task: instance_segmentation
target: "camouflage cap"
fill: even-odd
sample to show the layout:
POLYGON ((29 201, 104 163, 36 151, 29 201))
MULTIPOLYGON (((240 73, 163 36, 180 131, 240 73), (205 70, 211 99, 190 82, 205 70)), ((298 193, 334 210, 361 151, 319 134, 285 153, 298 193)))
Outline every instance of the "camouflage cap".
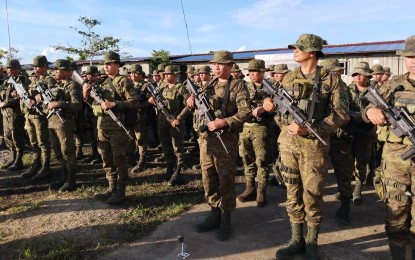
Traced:
POLYGON ((287 64, 278 64, 274 66, 274 73, 283 74, 285 74, 289 72, 290 70, 288 68, 287 64))
POLYGON ((224 64, 229 63, 234 63, 233 54, 230 52, 225 50, 222 50, 214 52, 214 56, 212 60, 210 60, 210 63, 220 63, 224 64))
POLYGON ((54 62, 54 69, 57 70, 70 70, 71 68, 71 66, 70 61, 69 61, 65 59, 59 59, 54 62))
POLYGON ((339 60, 337 59, 327 59, 322 61, 321 66, 326 68, 333 72, 338 72, 336 71, 344 70, 344 68, 340 66, 339 60))
POLYGON ((240 70, 238 65, 236 64, 234 64, 232 70, 231 69, 232 74, 234 72, 241 72, 241 70, 240 70))
POLYGON ((87 66, 85 70, 85 75, 96 75, 96 76, 100 74, 98 68, 95 66, 87 66))
POLYGON ((153 70, 152 74, 150 75, 154 76, 159 75, 159 70, 153 70))
POLYGON ((394 73, 391 73, 391 71, 389 67, 383 67, 384 71, 384 74, 388 75, 392 75, 394 73))
POLYGON ((372 75, 379 74, 384 74, 385 71, 384 70, 382 65, 378 64, 374 64, 371 69, 372 71, 371 75, 372 73, 372 75))
POLYGON ((159 64, 157 68, 157 69, 159 72, 159 73, 164 71, 164 70, 166 66, 165 64, 159 64))
POLYGON ((368 63, 366 62, 359 62, 354 68, 352 72, 352 77, 355 77, 357 75, 362 75, 371 78, 371 70, 368 63))
POLYGON ((77 63, 75 61, 71 61, 73 62, 70 62, 70 69, 72 70, 76 70, 77 68, 77 63))
POLYGON ((146 74, 143 71, 142 66, 139 64, 132 64, 127 70, 128 73, 135 73, 146 74))
POLYGON ((177 66, 169 65, 165 67, 163 74, 173 74, 177 75, 179 72, 177 66))
POLYGON ((12 60, 7 60, 6 65, 5 67, 7 68, 16 69, 20 69, 21 67, 19 60, 15 59, 10 59, 12 60))
POLYGON ((265 61, 261 59, 251 59, 248 64, 248 68, 245 68, 245 70, 252 71, 259 71, 264 72, 268 70, 265 67, 265 61))
POLYGON ((42 55, 41 55, 34 57, 32 66, 35 67, 48 67, 48 62, 46 56, 42 55))
POLYGON ((103 64, 106 64, 114 62, 119 64, 122 65, 120 58, 120 55, 118 53, 111 51, 105 53, 103 59, 103 64))
POLYGON ((211 70, 210 66, 206 65, 198 68, 198 73, 196 74, 210 74, 211 70))
POLYGON ((195 67, 191 66, 190 65, 187 69, 186 73, 194 74, 195 72, 195 67))
POLYGON ((271 74, 272 74, 276 73, 274 71, 275 65, 270 65, 267 69, 268 72, 269 70, 271 74))
POLYGON ((413 35, 406 39, 405 44, 405 48, 402 50, 400 50, 396 51, 396 54, 400 56, 415 56, 415 35, 413 35))
POLYGON ((302 34, 298 39, 295 44, 292 44, 288 45, 289 50, 290 49, 299 49, 300 51, 307 52, 316 52, 318 53, 318 57, 320 58, 324 57, 324 53, 321 51, 323 47, 323 39, 319 36, 312 34, 302 34))

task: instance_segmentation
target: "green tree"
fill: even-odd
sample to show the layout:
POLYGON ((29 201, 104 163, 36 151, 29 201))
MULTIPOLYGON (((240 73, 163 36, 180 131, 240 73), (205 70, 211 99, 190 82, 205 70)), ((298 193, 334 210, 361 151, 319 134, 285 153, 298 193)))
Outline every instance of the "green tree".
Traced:
POLYGON ((0 64, 2 64, 2 62, 1 60, 5 59, 7 60, 12 59, 16 59, 20 60, 22 59, 18 57, 18 54, 19 50, 15 48, 12 47, 10 50, 1 50, 0 48, 0 64))
POLYGON ((151 54, 152 55, 152 59, 150 61, 150 65, 151 69, 150 71, 157 68, 159 64, 169 65, 172 64, 172 63, 169 58, 170 52, 163 49, 159 50, 153 50, 151 54))
POLYGON ((70 26, 70 28, 74 30, 82 36, 80 47, 76 47, 71 45, 65 46, 61 44, 52 45, 51 47, 55 48, 57 50, 63 51, 72 54, 78 55, 80 60, 85 60, 89 59, 92 66, 92 60, 94 57, 103 55, 106 51, 113 51, 120 52, 120 49, 128 46, 131 44, 126 42, 122 42, 121 39, 110 36, 102 36, 98 34, 94 31, 96 26, 101 25, 101 20, 85 17, 79 17, 78 21, 83 24, 86 28, 86 30, 79 30, 78 28, 70 26))

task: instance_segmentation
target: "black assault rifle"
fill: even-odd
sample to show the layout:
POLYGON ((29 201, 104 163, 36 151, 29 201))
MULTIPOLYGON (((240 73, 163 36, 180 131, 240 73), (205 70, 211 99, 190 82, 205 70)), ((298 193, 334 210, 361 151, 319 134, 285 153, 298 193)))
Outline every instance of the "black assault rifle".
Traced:
MULTIPOLYGON (((157 110, 161 111, 165 116, 168 121, 171 122, 175 120, 175 117, 169 113, 169 112, 166 107, 167 107, 167 102, 163 96, 162 96, 160 88, 157 87, 156 83, 152 80, 149 81, 147 85, 147 88, 150 93, 150 95, 154 98, 156 105, 157 110)), ((179 130, 176 126, 175 128, 179 131, 179 130)))
MULTIPOLYGON (((206 124, 207 123, 214 121, 216 117, 211 107, 209 102, 206 98, 205 94, 199 92, 198 88, 191 80, 187 79, 185 85, 189 92, 194 96, 195 100, 195 104, 197 113, 198 113, 199 117, 204 116, 206 120, 206 124)), ((229 153, 221 137, 221 134, 225 131, 222 129, 220 129, 213 132, 219 140, 221 143, 227 154, 228 153, 229 153)), ((204 125, 199 127, 199 131, 202 133, 206 131, 208 131, 208 129, 207 125, 204 125)))
POLYGON ((18 83, 11 77, 10 76, 7 82, 7 83, 12 84, 17 94, 22 101, 28 108, 30 111, 34 111, 38 113, 39 115, 43 115, 43 114, 36 105, 31 106, 30 103, 31 97, 30 99, 29 94, 26 90, 21 83, 18 83))
POLYGON ((273 88, 267 80, 263 80, 263 84, 269 94, 270 93, 274 104, 279 112, 283 115, 287 114, 291 115, 294 121, 301 126, 305 127, 325 145, 327 144, 317 133, 313 128, 312 125, 313 122, 309 122, 305 113, 299 108, 294 104, 294 100, 284 88, 280 88, 276 90, 273 88))
MULTIPOLYGON (((98 104, 102 104, 104 102, 105 102, 97 85, 92 85, 90 95, 98 104)), ((124 130, 129 138, 129 139, 134 140, 134 139, 129 132, 122 123, 117 117, 111 109, 107 109, 109 110, 105 110, 112 119, 112 120, 118 124, 118 126, 124 130)), ((83 84, 87 83, 79 74, 76 70, 73 73, 71 78, 81 86, 83 86, 83 84)))
MULTIPOLYGON (((53 96, 50 91, 47 87, 44 88, 37 84, 36 89, 41 95, 43 100, 43 107, 46 108, 47 108, 50 103, 54 101, 53 98, 54 100, 53 96)), ((64 123, 64 121, 61 116, 60 114, 62 110, 61 108, 54 108, 50 110, 46 117, 48 119, 53 115, 57 115, 62 123, 64 123)))
MULTIPOLYGON (((400 156, 402 160, 407 160, 415 155, 415 122, 403 107, 397 106, 395 107, 386 101, 373 86, 369 86, 366 90, 361 99, 366 99, 375 105, 379 108, 383 110, 388 122, 390 125, 390 129, 396 136, 401 137, 407 136, 413 147, 400 156)), ((405 88, 402 86, 398 86, 394 90, 389 97, 389 100, 394 98, 394 92, 401 91, 405 88)))

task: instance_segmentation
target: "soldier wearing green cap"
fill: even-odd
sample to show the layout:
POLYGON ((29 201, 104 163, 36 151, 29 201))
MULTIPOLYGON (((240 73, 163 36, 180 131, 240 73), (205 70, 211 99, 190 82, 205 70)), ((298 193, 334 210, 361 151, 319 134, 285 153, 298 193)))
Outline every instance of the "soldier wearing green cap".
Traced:
POLYGON ((202 88, 206 87, 206 86, 211 79, 210 72, 211 74, 211 69, 209 65, 205 65, 200 67, 199 66, 197 74, 199 75, 200 79, 200 85, 198 85, 202 88))
POLYGON ((193 79, 195 72, 195 67, 191 66, 188 66, 186 73, 187 73, 187 77, 191 80, 193 80, 193 79))
POLYGON ((137 96, 134 89, 133 84, 129 78, 119 74, 119 69, 122 64, 119 53, 114 52, 106 52, 103 59, 105 73, 109 77, 98 87, 105 101, 100 104, 91 97, 90 92, 92 84, 83 84, 83 96, 85 101, 92 106, 94 114, 98 117, 97 125, 98 131, 98 149, 103 161, 103 166, 109 186, 106 192, 102 194, 97 194, 97 198, 105 198, 108 204, 120 204, 125 198, 125 189, 128 178, 128 164, 127 162, 128 136, 111 117, 105 111, 111 109, 121 122, 125 124, 125 110, 136 108, 137 100, 137 96))
POLYGON ((244 79, 244 74, 243 76, 242 71, 237 64, 234 64, 231 71, 231 74, 234 79, 244 79))
MULTIPOLYGON (((168 119, 163 113, 158 113, 157 121, 158 125, 158 134, 166 162, 166 171, 165 176, 168 181, 169 185, 182 185, 185 181, 181 174, 181 172, 184 166, 184 141, 183 136, 185 132, 185 128, 184 121, 186 117, 190 115, 189 109, 185 106, 184 101, 188 95, 182 84, 177 82, 178 70, 176 66, 170 65, 165 67, 164 73, 166 84, 162 89, 162 95, 167 102, 167 111, 175 118, 172 120, 168 119)), ((153 97, 149 97, 149 103, 155 106, 155 101, 153 97)))
MULTIPOLYGON (((51 152, 48 126, 48 122, 45 115, 39 115, 35 110, 30 110, 24 106, 23 111, 26 117, 25 128, 28 134, 30 142, 35 151, 35 159, 29 170, 21 174, 21 179, 32 178, 32 180, 40 180, 50 175, 49 167, 50 163, 50 150, 51 152)), ((31 98, 31 105, 38 105, 41 101, 39 93, 36 89, 37 85, 46 88, 51 88, 55 86, 56 80, 48 74, 48 62, 46 57, 42 55, 34 57, 32 66, 35 73, 31 83, 28 88, 28 92, 31 98)))
POLYGON ((10 171, 16 171, 23 168, 23 164, 22 159, 25 145, 24 144, 24 118, 21 111, 19 99, 13 85, 6 82, 10 77, 14 79, 16 83, 21 84, 26 88, 30 83, 25 76, 19 76, 21 69, 20 62, 15 59, 6 61, 6 66, 7 76, 4 82, 0 87, 0 107, 2 115, 2 119, 4 130, 3 129, 5 143, 10 150, 12 156, 10 160, 0 167, 2 169, 6 169, 10 171))
POLYGON ((134 88, 138 96, 138 101, 136 110, 137 118, 137 122, 130 126, 134 134, 136 139, 135 144, 136 149, 138 149, 139 159, 135 166, 130 170, 134 173, 138 173, 144 171, 146 166, 147 150, 147 123, 148 107, 149 105, 147 101, 147 84, 144 80, 144 73, 140 64, 132 64, 128 70, 128 74, 134 85, 134 88))
MULTIPOLYGON (((199 116, 195 112, 195 129, 200 131, 200 127, 207 126, 209 131, 199 132, 199 139, 202 176, 206 199, 211 208, 211 214, 204 222, 197 225, 197 232, 206 232, 218 228, 217 239, 222 241, 229 239, 231 232, 231 212, 235 209, 236 205, 235 186, 234 182, 236 170, 236 160, 238 153, 238 144, 239 134, 242 130, 244 122, 248 121, 252 116, 249 103, 249 94, 243 80, 234 79, 231 75, 231 71, 234 63, 233 55, 230 51, 215 51, 213 58, 210 62, 213 66, 215 77, 206 87, 199 90, 208 97, 216 117, 214 121, 207 123, 203 115, 199 116), (227 149, 227 152, 213 132, 222 131, 221 137, 227 149)), ((194 96, 187 99, 187 106, 193 110, 195 106, 194 96)))
POLYGON ((278 64, 274 66, 274 71, 273 69, 274 75, 273 73, 274 81, 274 87, 277 88, 281 85, 284 78, 290 70, 288 68, 287 64, 278 64))
POLYGON ((392 74, 391 69, 388 67, 383 67, 384 71, 384 73, 381 80, 382 80, 383 83, 387 83, 385 82, 389 81, 390 78, 392 74))
MULTIPOLYGON (((382 181, 382 187, 384 194, 381 199, 386 203, 386 224, 385 229, 388 237, 390 250, 392 259, 410 259, 415 257, 415 209, 412 198, 405 194, 409 192, 411 197, 415 192, 415 180, 414 176, 415 172, 414 157, 407 160, 402 160, 401 155, 414 147, 406 136, 397 136, 391 130, 392 125, 388 124, 387 120, 382 109, 378 108, 372 103, 366 109, 363 118, 378 126, 378 140, 385 142, 382 157, 382 166, 380 170, 378 178, 382 181), (406 253, 406 247, 408 243, 411 247, 412 255, 405 257, 406 253)), ((414 109, 415 99, 415 34, 406 39, 404 49, 396 51, 397 55, 401 56, 408 71, 406 74, 393 76, 390 81, 385 83, 386 92, 382 95, 387 101, 392 102, 392 106, 398 106, 402 108, 415 120, 415 113, 414 109)))
POLYGON ((70 61, 63 59, 59 59, 54 62, 55 76, 57 81, 56 85, 52 86, 49 90, 52 96, 52 101, 47 106, 46 113, 51 115, 48 120, 48 126, 51 143, 55 156, 60 165, 61 171, 61 176, 59 180, 50 185, 51 189, 59 190, 59 192, 70 191, 74 191, 76 187, 75 177, 77 164, 76 151, 76 147, 74 142, 76 125, 76 116, 82 107, 82 96, 79 85, 71 79, 72 74, 70 61))
MULTIPOLYGON (((263 115, 259 117, 254 116, 248 121, 244 123, 242 133, 240 134, 239 149, 239 154, 242 158, 244 166, 244 171, 246 187, 244 192, 236 198, 241 202, 256 201, 258 207, 264 207, 267 203, 266 191, 268 178, 267 159, 267 124, 273 120, 273 116, 270 112, 268 115, 263 115), (258 178, 258 190, 255 186, 255 178, 258 178)), ((257 108, 262 107, 262 101, 266 96, 263 90, 263 81, 265 77, 265 72, 267 71, 264 60, 258 59, 254 59, 249 61, 247 70, 249 71, 249 76, 251 80, 247 85, 249 93, 250 102, 253 113, 255 115, 257 108)), ((276 139, 274 144, 276 147, 276 139)))
MULTIPOLYGON (((277 249, 276 258, 281 259, 289 258, 305 252, 307 259, 318 259, 317 239, 322 219, 322 208, 323 204, 322 191, 328 171, 328 159, 329 146, 324 145, 321 141, 309 133, 308 129, 298 124, 289 117, 282 115, 279 124, 281 131, 278 140, 281 159, 281 166, 287 190, 287 201, 286 206, 292 229, 292 236, 290 241, 277 249), (305 240, 303 236, 303 222, 307 222, 308 232, 305 240)), ((313 126, 317 133, 329 144, 330 135, 348 121, 346 117, 348 98, 346 90, 341 83, 340 76, 318 66, 318 59, 323 57, 323 38, 313 34, 302 34, 295 43, 287 47, 294 50, 294 60, 301 65, 293 71, 288 73, 284 79, 282 85, 292 97, 299 108, 305 112, 310 120, 313 120, 313 126), (317 84, 317 88, 312 87, 317 84)), ((265 99, 263 107, 268 111, 273 111, 275 107, 271 99, 265 99)))
POLYGON ((378 64, 374 64, 371 69, 372 72, 371 73, 372 76, 371 85, 379 85, 376 87, 380 88, 382 85, 383 84, 382 79, 384 72, 385 72, 382 65, 378 64))

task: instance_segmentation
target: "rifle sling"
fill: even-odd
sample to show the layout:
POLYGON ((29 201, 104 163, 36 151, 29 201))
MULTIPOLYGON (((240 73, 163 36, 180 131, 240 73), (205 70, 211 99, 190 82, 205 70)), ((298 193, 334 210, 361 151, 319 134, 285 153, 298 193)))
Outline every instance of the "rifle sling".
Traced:
POLYGON ((311 103, 310 110, 308 114, 308 119, 310 123, 313 117, 315 106, 315 102, 316 104, 317 98, 318 86, 320 78, 320 67, 317 67, 315 74, 313 86, 312 98, 311 103))

